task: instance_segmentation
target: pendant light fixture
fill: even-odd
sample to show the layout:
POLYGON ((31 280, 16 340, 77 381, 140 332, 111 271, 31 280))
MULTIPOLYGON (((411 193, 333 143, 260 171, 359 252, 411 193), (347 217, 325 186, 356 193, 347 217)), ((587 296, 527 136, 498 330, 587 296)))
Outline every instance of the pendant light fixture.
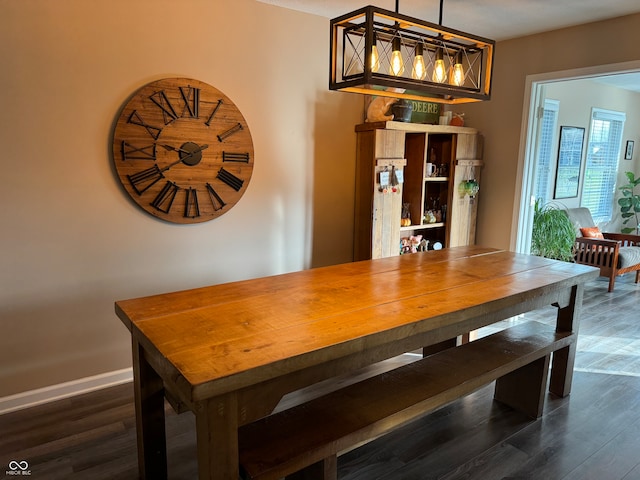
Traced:
POLYGON ((368 6, 331 20, 330 89, 349 92, 452 104, 490 100, 491 80, 495 41, 442 26, 442 13, 444 0, 440 0, 440 10, 439 25, 398 13, 400 0, 396 0, 396 11, 392 12, 378 7, 368 6))

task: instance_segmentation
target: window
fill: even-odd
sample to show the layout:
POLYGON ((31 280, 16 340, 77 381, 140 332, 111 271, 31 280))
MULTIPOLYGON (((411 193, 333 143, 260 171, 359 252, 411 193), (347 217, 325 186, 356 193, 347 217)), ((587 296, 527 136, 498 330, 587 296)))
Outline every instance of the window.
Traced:
POLYGON ((550 198, 550 180, 552 172, 554 138, 556 130, 557 120, 560 101, 545 99, 544 104, 543 115, 541 121, 541 127, 536 172, 536 182, 534 194, 536 199, 541 199, 541 205, 546 204, 550 198))
POLYGON ((589 208, 595 223, 609 222, 612 217, 616 180, 622 140, 622 136, 626 115, 623 113, 593 108, 586 155, 586 162, 581 200, 581 206, 589 208))

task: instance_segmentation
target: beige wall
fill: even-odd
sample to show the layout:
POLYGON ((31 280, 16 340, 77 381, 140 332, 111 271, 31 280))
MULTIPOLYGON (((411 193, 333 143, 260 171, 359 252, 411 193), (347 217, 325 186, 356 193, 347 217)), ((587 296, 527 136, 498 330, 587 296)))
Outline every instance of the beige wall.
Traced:
POLYGON ((362 120, 362 96, 327 91, 329 20, 248 0, 110 0, 13 0, 0 2, 0 166, 0 185, 0 397, 131 366, 128 332, 114 314, 114 300, 302 269, 351 260, 355 137, 353 126, 362 120), (220 89, 237 104, 250 126, 255 148, 255 170, 245 196, 228 214, 205 224, 182 226, 164 223, 149 216, 129 201, 116 180, 109 158, 110 133, 119 108, 135 89, 157 78, 183 76, 199 79, 220 89))
POLYGON ((485 103, 461 106, 457 110, 465 113, 466 124, 480 129, 485 137, 484 162, 481 191, 479 199, 479 216, 477 234, 477 242, 482 245, 509 248, 516 186, 522 180, 517 176, 526 76, 640 60, 640 13, 611 20, 564 29, 531 36, 523 37, 497 43, 493 79, 492 99, 485 103))

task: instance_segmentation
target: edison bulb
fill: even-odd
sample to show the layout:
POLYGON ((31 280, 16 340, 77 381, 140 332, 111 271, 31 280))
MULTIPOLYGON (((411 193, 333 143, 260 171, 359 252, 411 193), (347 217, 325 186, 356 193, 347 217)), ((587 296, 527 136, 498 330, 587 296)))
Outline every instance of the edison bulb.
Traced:
POLYGON ((414 79, 423 80, 426 76, 426 68, 424 60, 423 51, 423 44, 417 44, 415 48, 415 55, 413 63, 413 67, 412 76, 414 79))
POLYGON ((450 83, 453 85, 460 86, 464 85, 465 77, 463 66, 461 62, 461 57, 459 52, 455 58, 455 63, 453 67, 450 76, 450 83))
POLYGON ((447 73, 444 62, 443 57, 442 49, 439 47, 436 51, 436 59, 434 64, 434 68, 432 76, 432 82, 443 83, 447 80, 447 73))
POLYGON ((372 50, 370 60, 370 67, 372 72, 378 72, 378 71, 380 67, 379 55, 378 50, 376 44, 376 40, 374 36, 374 38, 372 48, 372 50))
POLYGON ((390 74, 396 76, 401 76, 404 72, 404 62, 401 53, 401 45, 400 38, 397 37, 393 39, 392 46, 392 53, 390 63, 390 74))

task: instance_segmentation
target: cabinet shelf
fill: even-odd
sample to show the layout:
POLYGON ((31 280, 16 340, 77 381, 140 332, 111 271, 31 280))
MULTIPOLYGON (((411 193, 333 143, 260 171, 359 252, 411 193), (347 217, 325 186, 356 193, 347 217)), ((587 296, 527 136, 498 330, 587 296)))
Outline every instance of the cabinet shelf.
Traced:
POLYGON ((436 228, 445 227, 446 224, 443 222, 436 222, 438 223, 424 224, 416 224, 408 226, 403 227, 399 227, 401 232, 427 229, 431 229, 436 228))
POLYGON ((426 182, 447 182, 449 179, 449 177, 425 177, 424 180, 426 182))

